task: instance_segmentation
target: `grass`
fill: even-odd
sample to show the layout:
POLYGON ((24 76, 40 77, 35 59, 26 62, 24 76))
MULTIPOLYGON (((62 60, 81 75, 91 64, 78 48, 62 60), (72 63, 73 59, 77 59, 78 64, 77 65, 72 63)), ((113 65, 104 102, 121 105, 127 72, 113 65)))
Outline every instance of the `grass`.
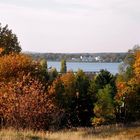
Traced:
POLYGON ((0 140, 140 140, 140 125, 125 126, 121 125, 107 125, 109 126, 104 126, 93 128, 75 128, 67 130, 63 130, 56 132, 35 131, 27 130, 22 130, 18 131, 13 129, 1 129, 0 132, 0 140))

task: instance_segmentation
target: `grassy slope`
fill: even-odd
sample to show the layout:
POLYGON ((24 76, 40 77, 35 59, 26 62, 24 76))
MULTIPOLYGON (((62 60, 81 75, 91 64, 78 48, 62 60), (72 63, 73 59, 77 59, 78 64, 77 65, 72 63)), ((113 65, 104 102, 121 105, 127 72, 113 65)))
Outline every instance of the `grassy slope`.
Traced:
POLYGON ((18 131, 11 129, 4 129, 0 130, 0 140, 140 140, 140 125, 136 126, 127 127, 115 125, 108 125, 110 126, 105 126, 94 128, 79 128, 70 130, 66 130, 55 132, 42 132, 44 131, 35 132, 26 130, 22 131, 18 131))

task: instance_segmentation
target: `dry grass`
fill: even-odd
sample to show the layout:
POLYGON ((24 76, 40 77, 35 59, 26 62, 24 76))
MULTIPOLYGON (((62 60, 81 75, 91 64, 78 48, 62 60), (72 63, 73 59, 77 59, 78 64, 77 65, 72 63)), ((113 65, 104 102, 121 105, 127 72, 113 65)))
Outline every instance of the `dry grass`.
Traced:
POLYGON ((0 130, 0 140, 140 140, 140 125, 136 125, 130 126, 125 127, 121 125, 108 125, 110 126, 105 126, 93 128, 78 128, 67 130, 60 131, 56 132, 46 132, 42 131, 36 132, 29 130, 22 130, 18 131, 11 129, 4 129, 0 130))

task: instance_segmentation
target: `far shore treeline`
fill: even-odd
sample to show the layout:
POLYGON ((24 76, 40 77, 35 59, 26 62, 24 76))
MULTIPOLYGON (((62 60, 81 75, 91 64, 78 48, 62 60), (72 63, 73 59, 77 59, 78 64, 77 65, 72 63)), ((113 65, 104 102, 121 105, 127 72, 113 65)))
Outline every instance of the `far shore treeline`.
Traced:
POLYGON ((45 53, 29 52, 23 52, 26 54, 30 55, 33 59, 37 60, 41 58, 44 59, 46 59, 48 61, 62 61, 60 60, 64 59, 68 62, 96 62, 99 63, 97 62, 107 63, 105 62, 109 63, 116 62, 114 63, 122 62, 128 53, 126 52, 122 52, 114 53, 116 52, 112 53, 114 52, 106 53, 45 53))
POLYGON ((132 50, 129 50, 119 68, 119 74, 113 75, 106 70, 101 70, 98 74, 88 75, 81 70, 78 70, 76 74, 72 71, 67 71, 67 65, 65 57, 61 60, 61 72, 58 73, 55 68, 49 69, 47 67, 47 63, 46 59, 34 59, 29 55, 21 53, 21 47, 16 35, 12 33, 12 30, 9 30, 7 25, 3 27, 0 23, 0 128, 12 127, 16 129, 21 129, 48 130, 52 129, 54 130, 69 127, 83 127, 117 123, 127 123, 140 120, 140 48, 137 44, 132 50))

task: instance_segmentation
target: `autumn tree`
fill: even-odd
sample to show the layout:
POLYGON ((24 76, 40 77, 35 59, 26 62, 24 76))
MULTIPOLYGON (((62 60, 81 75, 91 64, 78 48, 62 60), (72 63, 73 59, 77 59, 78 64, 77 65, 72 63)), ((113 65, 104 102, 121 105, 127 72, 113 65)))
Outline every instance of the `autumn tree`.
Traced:
POLYGON ((60 77, 61 81, 63 82, 64 88, 64 94, 63 92, 64 102, 63 100, 64 103, 63 104, 66 110, 70 110, 72 108, 73 104, 73 99, 75 99, 76 93, 76 83, 75 76, 73 72, 69 72, 65 74, 60 77))
POLYGON ((135 54, 135 61, 133 66, 134 70, 134 72, 136 77, 136 79, 137 77, 140 82, 139 76, 140 78, 140 51, 137 51, 135 54))
POLYGON ((135 62, 135 53, 140 50, 140 46, 139 45, 135 45, 131 50, 128 50, 128 52, 122 63, 120 64, 119 69, 119 73, 117 77, 117 80, 122 81, 129 81, 134 75, 134 67, 133 66, 135 62))
POLYGON ((36 70, 36 65, 32 60, 31 58, 23 54, 8 54, 10 55, 5 55, 1 57, 0 58, 0 80, 6 81, 14 79, 16 79, 16 78, 21 76, 22 78, 23 73, 26 74, 30 73, 34 74, 35 73, 37 69, 36 70))
POLYGON ((140 83, 136 80, 138 79, 133 78, 126 83, 122 82, 124 83, 117 83, 118 87, 117 85, 118 91, 115 98, 116 99, 117 107, 116 105, 118 112, 118 117, 119 121, 127 122, 134 121, 138 120, 140 117, 140 104, 139 106, 140 98, 140 83))
POLYGON ((61 115, 56 119, 59 119, 59 123, 56 123, 62 126, 68 126, 68 127, 72 126, 76 126, 78 121, 78 118, 76 112, 76 83, 75 76, 72 71, 67 73, 59 76, 51 83, 53 84, 49 86, 49 92, 54 95, 55 102, 61 112, 61 115))
POLYGON ((53 95, 48 92, 46 85, 44 81, 42 81, 42 69, 40 65, 41 64, 36 61, 34 61, 29 57, 23 54, 8 54, 10 55, 5 55, 1 57, 0 58, 0 119, 3 120, 1 124, 8 127, 11 126, 16 128, 20 128, 43 129, 48 129, 53 123, 55 116, 59 111, 56 106, 54 102, 53 95))
POLYGON ((36 79, 38 79, 42 81, 47 82, 46 79, 47 73, 45 69, 43 67, 40 63, 40 62, 32 60, 33 59, 29 56, 24 54, 19 53, 21 54, 16 54, 12 53, 12 54, 2 56, 1 58, 0 56, 0 80, 9 81, 7 80, 15 79, 19 77, 22 77, 24 73, 26 76, 29 72, 31 76, 36 77, 36 79), (45 74, 44 71, 44 69, 45 70, 45 74))
POLYGON ((118 77, 116 82, 117 86, 117 91, 116 98, 115 96, 116 102, 118 107, 117 108, 119 116, 119 120, 122 121, 128 122, 129 121, 134 121, 140 118, 140 108, 139 104, 140 100, 140 81, 139 74, 140 68, 139 62, 140 64, 139 57, 140 59, 140 54, 139 50, 136 50, 136 48, 133 52, 133 63, 131 58, 129 61, 127 62, 132 64, 129 66, 131 68, 133 75, 130 76, 129 79, 118 80, 118 77))
POLYGON ((77 126, 78 119, 76 107, 77 103, 76 100, 77 102, 77 97, 76 84, 76 80, 75 76, 73 72, 67 72, 67 73, 62 75, 60 78, 62 80, 64 88, 63 97, 64 101, 63 99, 63 104, 65 111, 66 116, 66 120, 64 121, 66 121, 68 126, 77 126))
POLYGON ((7 25, 3 27, 2 26, 0 23, 0 41, 1 55, 8 54, 14 52, 14 53, 18 53, 22 50, 21 49, 17 36, 13 33, 12 34, 12 30, 8 29, 8 25, 7 25))
POLYGON ((16 81, 11 81, 6 84, 2 82, 0 84, 0 117, 4 119, 2 124, 6 127, 22 128, 39 129, 49 129, 50 127, 53 123, 52 123, 55 118, 55 114, 59 111, 55 105, 54 104, 51 94, 46 93, 45 88, 40 81, 36 80, 29 75, 23 77, 23 79, 19 79, 16 81))
POLYGON ((62 117, 63 118, 63 122, 59 121, 61 122, 61 125, 72 126, 87 126, 91 124, 90 119, 93 111, 92 104, 90 97, 88 94, 89 79, 88 78, 82 70, 78 70, 77 74, 73 75, 75 74, 73 72, 69 72, 60 76, 57 77, 53 82, 48 91, 54 93, 57 105, 59 108, 63 113, 61 113, 61 117, 59 119, 62 117))

